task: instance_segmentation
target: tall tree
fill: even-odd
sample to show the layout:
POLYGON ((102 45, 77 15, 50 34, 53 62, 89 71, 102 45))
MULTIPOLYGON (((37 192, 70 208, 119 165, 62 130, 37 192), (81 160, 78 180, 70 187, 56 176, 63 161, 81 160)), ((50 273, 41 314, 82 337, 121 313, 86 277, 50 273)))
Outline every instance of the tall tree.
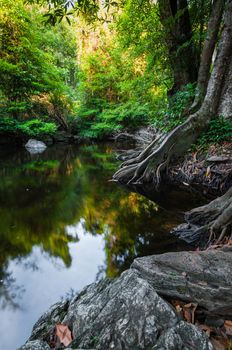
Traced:
MULTIPOLYGON (((216 13, 215 9, 220 5, 222 5, 220 0, 215 0, 213 4, 213 8, 211 17, 209 21, 208 30, 201 58, 200 69, 198 75, 198 86, 207 86, 205 94, 201 104, 196 112, 189 116, 187 120, 173 130, 163 139, 159 143, 155 140, 138 156, 124 162, 119 170, 114 174, 113 179, 118 182, 130 184, 140 184, 147 181, 156 181, 157 187, 162 179, 162 174, 167 168, 170 158, 182 155, 196 140, 201 132, 207 128, 209 121, 221 111, 226 111, 226 115, 231 114, 231 100, 232 82, 230 74, 231 70, 232 52, 232 0, 227 0, 223 7, 223 16, 220 22, 222 29, 221 35, 218 43, 217 54, 210 77, 208 78, 212 61, 212 54, 216 44, 215 34, 218 30, 219 23, 215 19, 216 13), (214 29, 214 35, 212 35, 212 29, 214 29), (215 26, 211 27, 214 21, 215 26)), ((232 216, 232 201, 231 188, 225 195, 212 202, 208 205, 193 211, 190 215, 196 221, 195 214, 197 213, 198 221, 200 213, 204 214, 203 226, 199 225, 197 229, 198 234, 210 234, 210 239, 215 235, 219 235, 220 240, 224 236, 227 230, 231 230, 232 216)))
MULTIPOLYGON (((169 134, 162 138, 156 138, 142 151, 124 162, 121 167, 113 176, 114 181, 130 185, 142 184, 148 181, 154 181, 158 187, 163 178, 163 174, 167 169, 170 159, 182 156, 208 126, 211 119, 220 113, 230 118, 232 114, 232 80, 231 76, 232 66, 232 0, 214 0, 211 5, 212 10, 208 22, 208 28, 202 51, 198 73, 196 98, 192 107, 192 112, 185 122, 173 129, 169 134), (212 59, 214 50, 217 54, 215 60, 212 59)), ((198 65, 193 41, 192 30, 188 12, 190 1, 184 0, 158 0, 160 12, 160 17, 166 32, 166 41, 169 53, 171 65, 173 69, 174 83, 171 93, 189 81, 195 81, 198 65)), ((231 229, 232 217, 232 194, 230 188, 226 194, 207 205, 194 211, 192 216, 195 220, 194 213, 204 213, 203 227, 199 223, 198 234, 209 234, 211 239, 215 234, 221 239, 226 232, 231 229)), ((97 0, 79 1, 59 1, 49 0, 50 7, 49 18, 55 22, 58 18, 66 17, 71 3, 76 11, 85 15, 89 13, 88 19, 98 14, 99 4, 97 0)), ((200 6, 205 2, 201 1, 200 6)), ((203 27, 201 22, 201 32, 203 27)))
POLYGON ((169 57, 173 73, 174 84, 169 92, 170 95, 172 95, 189 83, 193 83, 197 81, 198 63, 197 51, 193 40, 193 36, 187 0, 159 0, 160 18, 166 34, 166 41, 169 53, 169 57))

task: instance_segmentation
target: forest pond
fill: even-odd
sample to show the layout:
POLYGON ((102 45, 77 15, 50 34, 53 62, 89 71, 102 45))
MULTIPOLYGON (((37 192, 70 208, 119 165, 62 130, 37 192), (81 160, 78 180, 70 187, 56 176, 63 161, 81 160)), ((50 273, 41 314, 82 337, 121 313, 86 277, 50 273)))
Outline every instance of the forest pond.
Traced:
POLYGON ((195 206, 195 199, 183 193, 177 193, 162 195, 162 207, 155 203, 136 193, 129 192, 113 183, 108 181, 118 164, 115 158, 114 145, 94 145, 52 147, 39 155, 31 155, 24 149, 0 149, 0 313, 1 317, 0 338, 0 349, 12 350, 23 344, 30 334, 32 326, 41 314, 51 305, 62 297, 70 296, 87 285, 105 276, 114 277, 129 266, 134 257, 177 250, 186 249, 185 244, 177 240, 169 233, 170 229, 183 221, 183 211, 195 206))

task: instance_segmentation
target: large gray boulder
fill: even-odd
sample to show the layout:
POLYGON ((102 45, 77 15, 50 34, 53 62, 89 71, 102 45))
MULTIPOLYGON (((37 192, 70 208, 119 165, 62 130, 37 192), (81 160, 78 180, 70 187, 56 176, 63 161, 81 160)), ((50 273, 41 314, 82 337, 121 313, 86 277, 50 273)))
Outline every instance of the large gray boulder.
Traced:
POLYGON ((33 139, 29 139, 27 143, 26 142, 25 147, 29 153, 30 152, 31 154, 35 154, 44 152, 47 147, 45 143, 44 142, 33 139))
POLYGON ((232 247, 228 247, 223 250, 210 250, 204 251, 168 253, 159 255, 155 255, 142 258, 136 258, 131 267, 141 274, 140 275, 144 279, 149 282, 158 293, 163 296, 175 298, 197 303, 211 312, 220 315, 232 317, 232 275, 231 271, 232 265, 232 247))
POLYGON ((157 294, 155 289, 152 284, 141 276, 140 272, 133 268, 125 272, 117 280, 104 280, 98 283, 93 284, 87 287, 70 301, 64 301, 55 305, 38 320, 34 327, 29 342, 20 350, 32 350, 34 343, 36 346, 40 343, 40 350, 47 350, 47 344, 52 336, 55 324, 60 323, 66 324, 71 330, 74 339, 68 349, 86 349, 107 350, 111 349, 122 350, 137 350, 141 349, 152 350, 168 350, 172 349, 179 350, 189 350, 193 349, 206 350, 212 350, 213 348, 206 335, 196 327, 181 320, 179 316, 171 305, 165 301, 157 294))

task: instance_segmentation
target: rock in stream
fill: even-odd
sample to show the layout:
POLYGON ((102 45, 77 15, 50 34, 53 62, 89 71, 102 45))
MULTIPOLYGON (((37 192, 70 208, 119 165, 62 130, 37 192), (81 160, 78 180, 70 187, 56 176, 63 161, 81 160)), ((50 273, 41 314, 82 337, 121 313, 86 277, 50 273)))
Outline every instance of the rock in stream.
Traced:
POLYGON ((29 139, 27 143, 26 142, 25 147, 30 154, 39 154, 44 152, 47 147, 45 143, 44 142, 33 139, 29 139))

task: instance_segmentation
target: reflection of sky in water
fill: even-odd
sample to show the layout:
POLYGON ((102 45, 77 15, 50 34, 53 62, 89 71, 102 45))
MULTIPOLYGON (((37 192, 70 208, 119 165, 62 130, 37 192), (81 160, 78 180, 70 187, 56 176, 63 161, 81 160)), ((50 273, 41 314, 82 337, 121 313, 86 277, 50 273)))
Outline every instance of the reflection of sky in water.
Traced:
POLYGON ((81 289, 88 284, 94 282, 100 266, 104 265, 105 254, 104 253, 104 237, 101 235, 94 236, 84 232, 81 224, 66 227, 68 233, 78 237, 80 242, 74 243, 69 243, 69 248, 72 259, 72 263, 70 267, 66 268, 61 260, 56 258, 51 258, 38 247, 34 247, 32 252, 27 258, 20 262, 16 260, 11 261, 7 270, 12 273, 12 277, 16 278, 15 285, 20 286, 26 286, 24 291, 19 293, 20 299, 15 300, 19 303, 19 308, 13 310, 8 307, 4 309, 0 310, 1 319, 2 321, 0 329, 0 348, 6 350, 15 350, 15 344, 22 345, 23 339, 27 339, 30 334, 32 325, 36 322, 39 316, 54 303, 63 296, 67 295, 72 289, 76 291, 81 289))
POLYGON ((182 197, 170 196, 169 191, 162 201, 168 205, 169 210, 160 209, 156 204, 135 193, 130 193, 108 181, 116 167, 115 161, 112 155, 112 148, 106 145, 90 145, 79 147, 61 147, 49 148, 41 155, 33 156, 22 150, 3 155, 0 147, 0 312, 2 323, 0 329, 0 350, 13 350, 22 344, 30 334, 32 326, 41 314, 60 298, 80 289, 102 276, 114 277, 130 266, 135 256, 141 256, 183 249, 183 244, 170 234, 170 230, 182 221, 178 208, 185 210, 198 205, 191 205, 188 194, 187 202, 182 197), (16 303, 20 304, 18 308, 14 307, 16 303), (8 306, 3 308, 3 304, 8 306))

